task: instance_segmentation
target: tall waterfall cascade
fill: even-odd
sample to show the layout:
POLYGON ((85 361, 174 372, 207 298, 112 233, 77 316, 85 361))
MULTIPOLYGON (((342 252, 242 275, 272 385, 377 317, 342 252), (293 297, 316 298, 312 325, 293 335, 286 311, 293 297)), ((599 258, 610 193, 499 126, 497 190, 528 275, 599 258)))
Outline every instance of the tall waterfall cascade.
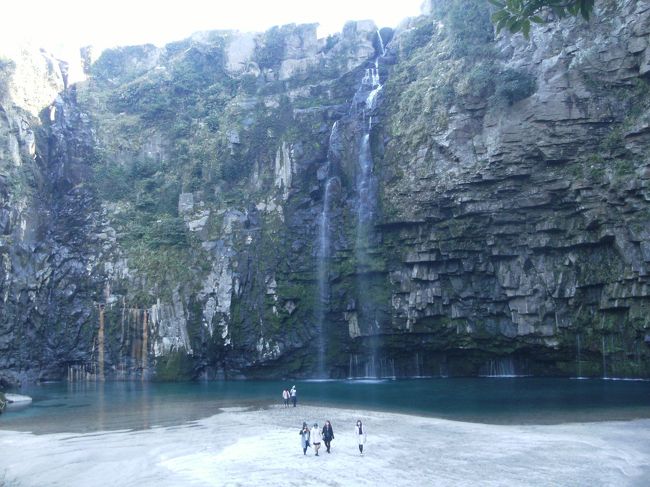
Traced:
MULTIPOLYGON (((371 228, 375 216, 377 192, 373 172, 373 164, 371 146, 371 132, 373 125, 373 113, 377 106, 382 87, 379 72, 379 59, 386 54, 381 34, 377 31, 380 48, 379 54, 373 61, 371 66, 366 68, 352 102, 346 119, 359 128, 358 163, 355 184, 357 199, 355 216, 356 220, 356 231, 354 247, 358 273, 362 274, 367 264, 371 228)), ((322 209, 318 219, 318 230, 316 255, 317 263, 317 290, 315 315, 317 342, 317 378, 328 378, 326 359, 327 344, 326 339, 327 334, 326 325, 330 296, 329 275, 329 268, 331 256, 331 224, 334 189, 341 184, 333 163, 337 156, 333 150, 335 139, 339 136, 340 124, 338 120, 333 125, 330 133, 328 155, 324 166, 319 173, 319 179, 323 181, 322 209)), ((387 367, 378 367, 374 364, 380 363, 374 346, 364 365, 359 365, 360 358, 356 356, 354 360, 357 365, 350 367, 350 372, 363 370, 362 377, 378 377, 378 370, 387 370, 387 367)), ((357 284, 357 293, 358 311, 369 308, 364 289, 365 285, 361 279, 357 284)), ((375 320, 363 327, 373 334, 379 331, 379 325, 375 320)))
MULTIPOLYGON (((372 311, 373 306, 368 293, 369 284, 365 275, 370 267, 370 249, 372 240, 373 226, 377 209, 377 184, 374 174, 374 165, 372 153, 371 136, 373 125, 373 116, 377 107, 382 88, 379 65, 381 59, 386 53, 380 32, 377 33, 381 52, 374 60, 371 66, 366 69, 355 98, 352 110, 357 119, 360 129, 356 183, 357 200, 355 254, 357 273, 357 313, 360 322, 362 333, 373 337, 368 342, 369 350, 363 366, 350 367, 350 375, 359 377, 359 371, 363 368, 363 378, 394 377, 394 367, 381 366, 386 361, 379 356, 380 344, 377 337, 380 331, 380 323, 372 311)), ((355 364, 360 360, 355 357, 355 364)))

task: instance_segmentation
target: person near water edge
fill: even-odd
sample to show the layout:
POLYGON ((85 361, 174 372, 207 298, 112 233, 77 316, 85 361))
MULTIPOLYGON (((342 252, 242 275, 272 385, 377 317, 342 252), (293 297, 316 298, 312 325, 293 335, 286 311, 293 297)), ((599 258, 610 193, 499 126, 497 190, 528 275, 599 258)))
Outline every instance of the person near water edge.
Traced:
POLYGON ((293 385, 290 391, 290 395, 293 405, 293 407, 296 407, 297 399, 297 392, 296 387, 297 386, 293 385))
POLYGON ((290 396, 289 391, 285 388, 282 393, 283 401, 285 407, 289 407, 289 400, 290 396))

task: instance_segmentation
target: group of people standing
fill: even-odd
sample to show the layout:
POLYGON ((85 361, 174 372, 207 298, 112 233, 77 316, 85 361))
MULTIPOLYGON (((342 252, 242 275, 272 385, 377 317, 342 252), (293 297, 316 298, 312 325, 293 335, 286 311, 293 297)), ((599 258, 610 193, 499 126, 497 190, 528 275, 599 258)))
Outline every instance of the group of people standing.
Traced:
POLYGON ((296 386, 294 385, 289 389, 284 389, 282 393, 283 400, 284 404, 285 407, 289 407, 289 401, 291 400, 293 407, 296 407, 297 401, 297 393, 296 386))
MULTIPOLYGON (((334 433, 331 423, 328 419, 320 430, 318 423, 314 423, 311 429, 304 421, 299 433, 301 440, 301 446, 305 455, 308 448, 313 447, 315 452, 315 456, 319 456, 320 443, 324 443, 327 454, 331 453, 331 443, 334 439, 334 433)), ((363 455, 363 450, 366 439, 366 431, 361 420, 357 420, 355 427, 355 438, 357 442, 360 454, 363 455)), ((289 407, 290 400, 295 408, 297 401, 297 393, 296 386, 294 385, 289 389, 283 389, 282 394, 283 402, 285 407, 289 407)))
MULTIPOLYGON (((320 431, 318 423, 314 423, 312 428, 310 429, 305 421, 299 433, 301 437, 301 444, 304 456, 309 447, 313 447, 315 451, 315 456, 319 456, 319 451, 322 441, 325 445, 327 453, 331 453, 331 443, 334 439, 333 427, 328 419, 320 431)), ((366 432, 365 428, 359 419, 355 426, 355 437, 357 441, 359 449, 361 455, 363 455, 363 449, 366 439, 366 432)))

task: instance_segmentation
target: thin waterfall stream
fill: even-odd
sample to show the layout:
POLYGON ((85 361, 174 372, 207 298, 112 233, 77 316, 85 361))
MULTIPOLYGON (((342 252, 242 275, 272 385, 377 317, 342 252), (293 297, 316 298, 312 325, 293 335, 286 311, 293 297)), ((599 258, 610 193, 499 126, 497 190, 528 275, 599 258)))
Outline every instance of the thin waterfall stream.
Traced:
POLYGON ((580 334, 576 334, 576 343, 577 351, 576 360, 577 378, 583 378, 582 375, 582 369, 581 348, 581 339, 580 334))
POLYGON ((318 233, 317 277, 318 283, 317 287, 318 291, 316 310, 316 321, 318 340, 318 353, 317 378, 328 378, 325 359, 327 346, 325 335, 325 324, 327 312, 329 305, 329 267, 331 240, 330 228, 332 197, 333 189, 339 181, 338 177, 333 174, 332 163, 334 156, 332 152, 333 140, 337 137, 339 124, 337 120, 332 127, 329 139, 329 149, 324 174, 325 185, 323 199, 323 207, 319 218, 318 233))

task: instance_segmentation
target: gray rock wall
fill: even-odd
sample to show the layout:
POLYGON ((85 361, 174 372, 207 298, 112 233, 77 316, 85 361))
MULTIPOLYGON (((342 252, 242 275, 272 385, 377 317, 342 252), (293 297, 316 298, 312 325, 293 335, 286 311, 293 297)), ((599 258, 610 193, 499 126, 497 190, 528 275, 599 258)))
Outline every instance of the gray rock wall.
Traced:
MULTIPOLYGON (((643 74, 650 10, 647 2, 623 2, 616 8, 601 1, 591 22, 573 19, 535 29, 530 40, 504 35, 495 46, 499 53, 495 60, 502 70, 515 69, 534 77, 535 91, 523 100, 507 104, 475 99, 471 93, 454 99, 445 126, 425 126, 426 140, 415 144, 394 138, 389 141, 383 168, 386 179, 384 202, 390 216, 386 224, 387 237, 402 263, 392 269, 393 330, 452 335, 440 348, 471 348, 505 356, 535 358, 537 365, 521 360, 520 373, 578 374, 601 375, 647 375, 647 351, 648 262, 644 256, 648 218, 648 154, 633 147, 648 118, 648 81, 643 74), (399 177, 391 166, 398 157, 401 161, 399 177), (602 370, 603 354, 608 360, 607 370, 602 370), (586 365, 576 363, 578 353, 586 365)), ((393 114, 393 128, 409 121, 399 113, 393 114)))
MULTIPOLYGON (((431 15, 403 23, 382 57, 375 26, 366 22, 349 23, 340 35, 318 41, 314 26, 285 26, 260 34, 204 33, 163 48, 139 46, 108 51, 86 68, 89 79, 67 87, 64 66, 43 53, 11 54, 16 70, 2 59, 0 139, 0 369, 3 380, 63 378, 160 379, 312 376, 321 365, 328 376, 513 374, 648 376, 648 267, 650 260, 648 182, 650 178, 648 60, 649 2, 628 0, 617 5, 599 1, 593 20, 567 19, 533 29, 530 40, 505 34, 494 41, 488 18, 458 23, 458 2, 430 2, 431 15), (371 229, 357 228, 363 133, 368 133, 373 162, 371 229), (359 84, 377 57, 383 90, 369 108, 359 84), (322 261, 322 228, 327 228, 327 257, 322 261), (328 222, 322 225, 327 193, 328 222)), ((483 1, 470 4, 486 13, 483 1)), ((394 33, 382 29, 385 42, 394 33)))

